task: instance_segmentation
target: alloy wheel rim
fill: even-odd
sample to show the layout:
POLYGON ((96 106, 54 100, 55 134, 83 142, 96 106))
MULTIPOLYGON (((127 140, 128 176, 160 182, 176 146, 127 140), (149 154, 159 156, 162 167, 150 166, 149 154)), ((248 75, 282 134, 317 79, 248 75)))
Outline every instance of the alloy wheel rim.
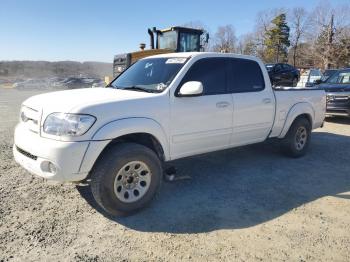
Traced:
POLYGON ((297 129, 295 137, 295 145, 298 151, 302 150, 304 148, 307 141, 307 135, 308 137, 307 131, 305 127, 302 126, 297 129))
POLYGON ((121 201, 125 203, 130 203, 135 202, 143 197, 147 192, 149 188, 151 180, 151 173, 150 169, 147 164, 141 161, 131 161, 124 165, 118 172, 115 178, 114 185, 114 192, 117 198, 121 201))

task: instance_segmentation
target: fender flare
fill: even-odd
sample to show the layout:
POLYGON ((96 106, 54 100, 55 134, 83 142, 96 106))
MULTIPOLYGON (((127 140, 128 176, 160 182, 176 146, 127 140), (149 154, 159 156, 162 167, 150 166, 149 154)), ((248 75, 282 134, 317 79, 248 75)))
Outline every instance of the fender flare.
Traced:
POLYGON ((297 117, 301 115, 308 115, 311 122, 311 127, 313 126, 314 116, 315 118, 315 113, 313 108, 310 103, 305 102, 301 102, 293 105, 289 111, 283 127, 281 132, 278 138, 284 138, 292 124, 297 117))
POLYGON ((156 121, 154 119, 142 117, 134 117, 128 118, 115 120, 107 123, 99 128, 93 135, 91 140, 95 141, 108 140, 112 140, 125 135, 137 133, 146 133, 152 135, 158 141, 161 146, 163 150, 165 159, 169 159, 169 153, 170 153, 168 140, 165 132, 162 126, 156 121))
POLYGON ((169 147, 168 140, 162 127, 159 123, 154 120, 149 118, 137 117, 132 117, 134 118, 129 118, 114 120, 103 125, 95 132, 90 141, 83 158, 79 170, 81 172, 89 172, 102 152, 110 142, 112 140, 125 135, 137 133, 147 133, 153 136, 159 143, 163 149, 165 161, 170 160, 170 152, 169 147))

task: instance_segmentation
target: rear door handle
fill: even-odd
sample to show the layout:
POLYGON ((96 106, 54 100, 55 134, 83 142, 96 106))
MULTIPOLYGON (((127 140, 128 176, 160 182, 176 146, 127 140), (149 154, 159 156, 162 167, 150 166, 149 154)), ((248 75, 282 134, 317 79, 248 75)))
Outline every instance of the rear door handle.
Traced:
POLYGON ((221 102, 216 103, 216 107, 219 108, 225 108, 229 106, 230 104, 230 103, 225 101, 221 101, 221 102))
POLYGON ((267 104, 271 103, 271 99, 269 98, 265 98, 264 100, 263 98, 263 103, 266 104, 267 104))

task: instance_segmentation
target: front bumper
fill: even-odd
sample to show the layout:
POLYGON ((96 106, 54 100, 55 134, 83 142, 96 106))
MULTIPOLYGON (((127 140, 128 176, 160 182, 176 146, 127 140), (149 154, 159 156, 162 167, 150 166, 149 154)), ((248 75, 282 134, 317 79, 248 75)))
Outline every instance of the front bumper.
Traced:
POLYGON ((327 109, 326 111, 326 115, 331 116, 345 116, 350 117, 350 109, 342 109, 336 108, 334 109, 327 109))
POLYGON ((326 115, 343 116, 350 116, 350 104, 348 105, 332 103, 333 104, 327 103, 326 114, 326 115))
POLYGON ((338 92, 340 93, 327 93, 327 105, 326 114, 329 115, 350 116, 350 93, 338 92))
POLYGON ((31 173, 44 178, 51 180, 63 182, 80 181, 87 177, 89 171, 80 172, 80 168, 88 147, 90 141, 76 142, 65 142, 44 138, 38 134, 31 131, 20 123, 15 130, 13 152, 15 161, 31 173), (52 163, 55 167, 56 171, 54 173, 49 167, 49 163, 52 163))

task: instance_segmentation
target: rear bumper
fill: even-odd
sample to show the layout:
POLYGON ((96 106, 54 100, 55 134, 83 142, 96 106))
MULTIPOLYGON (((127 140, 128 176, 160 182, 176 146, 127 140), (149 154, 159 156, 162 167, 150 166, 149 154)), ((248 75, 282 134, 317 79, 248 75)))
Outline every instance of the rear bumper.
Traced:
POLYGON ((89 141, 79 142, 65 142, 44 138, 26 128, 20 124, 16 127, 15 131, 13 151, 15 161, 31 173, 46 179, 63 182, 76 181, 80 181, 87 177, 88 172, 79 172, 85 154, 89 145, 89 141), (50 169, 50 165, 54 164, 55 172, 50 169))

